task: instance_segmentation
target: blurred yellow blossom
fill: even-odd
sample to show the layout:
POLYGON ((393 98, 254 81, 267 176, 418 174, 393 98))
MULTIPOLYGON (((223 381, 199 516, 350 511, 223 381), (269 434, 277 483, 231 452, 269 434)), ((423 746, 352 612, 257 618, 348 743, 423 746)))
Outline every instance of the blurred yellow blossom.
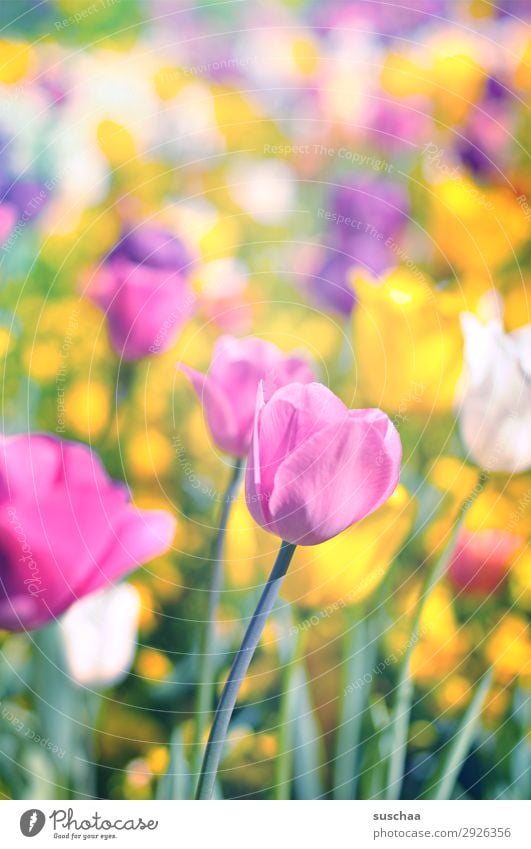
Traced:
POLYGON ((88 382, 82 381, 77 381, 67 388, 64 394, 64 417, 66 426, 76 434, 88 440, 97 439, 105 430, 109 419, 110 407, 110 394, 108 385, 106 385, 93 380, 88 382))
POLYGON ((529 633, 529 625, 525 618, 519 614, 507 613, 497 627, 487 643, 486 650, 487 659, 493 666, 496 680, 506 684, 516 677, 521 677, 524 683, 529 683, 531 676, 531 639, 529 633))
POLYGON ((35 60, 35 56, 30 45, 24 42, 11 41, 4 39, 0 39, 0 82, 8 84, 16 83, 27 75, 31 65, 35 60))
POLYGON ((461 296, 451 291, 437 290, 428 277, 402 268, 390 272, 378 285, 359 273, 353 272, 353 283, 358 295, 358 303, 354 312, 353 323, 356 358, 356 383, 363 401, 404 416, 421 412, 428 413, 448 411, 452 409, 457 382, 462 370, 463 358, 463 343, 459 317, 463 304, 461 296))
POLYGON ((144 678, 149 682, 155 682, 164 679, 170 672, 172 668, 170 661, 165 654, 154 649, 144 648, 139 651, 136 660, 135 667, 138 675, 144 678))
POLYGON ((470 179, 464 178, 445 180, 432 186, 430 192, 430 228, 434 241, 443 260, 458 269, 491 273, 493 269, 507 261, 514 261, 527 236, 528 230, 526 219, 514 193, 506 188, 477 186, 470 179))
POLYGON ((283 592, 290 601, 306 607, 316 607, 336 604, 343 606, 357 603, 367 598, 381 582, 412 525, 415 511, 415 502, 401 484, 388 501, 374 513, 354 525, 338 536, 320 545, 298 548, 283 586, 283 592))

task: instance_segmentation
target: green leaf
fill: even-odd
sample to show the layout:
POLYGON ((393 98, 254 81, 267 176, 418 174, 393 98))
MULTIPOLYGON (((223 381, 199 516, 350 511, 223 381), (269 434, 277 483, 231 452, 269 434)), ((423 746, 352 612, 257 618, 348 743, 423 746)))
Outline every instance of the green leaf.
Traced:
POLYGON ((471 494, 461 505, 457 513, 448 542, 432 569, 427 576, 414 612, 411 634, 401 669, 396 690, 396 699, 388 735, 387 778, 386 799, 400 799, 406 756, 409 722, 414 688, 410 673, 410 663, 412 654, 419 639, 421 619, 427 599, 448 568, 467 512, 482 491, 487 478, 483 472, 479 476, 478 483, 471 494))
POLYGON ((181 727, 176 727, 172 734, 170 741, 170 760, 167 771, 161 778, 158 785, 157 794, 157 799, 162 800, 182 800, 190 798, 192 787, 192 776, 185 755, 185 746, 181 727))
POLYGON ((439 800, 445 800, 450 799, 458 776, 464 761, 470 750, 480 720, 481 714, 492 680, 492 670, 488 670, 480 682, 472 700, 463 717, 457 731, 448 747, 447 755, 444 759, 440 777, 436 782, 433 789, 428 793, 428 798, 439 800))
POLYGON ((294 788, 296 798, 305 800, 320 798, 323 794, 323 787, 320 773, 322 760, 321 733, 317 719, 313 710, 306 672, 301 662, 295 670, 293 684, 296 694, 294 749, 294 788))
POLYGON ((364 680, 364 675, 370 672, 374 665, 376 654, 376 640, 371 640, 367 618, 363 617, 354 623, 346 635, 342 662, 341 701, 334 768, 334 799, 355 799, 360 758, 360 739, 363 717, 367 705, 370 683, 364 680))

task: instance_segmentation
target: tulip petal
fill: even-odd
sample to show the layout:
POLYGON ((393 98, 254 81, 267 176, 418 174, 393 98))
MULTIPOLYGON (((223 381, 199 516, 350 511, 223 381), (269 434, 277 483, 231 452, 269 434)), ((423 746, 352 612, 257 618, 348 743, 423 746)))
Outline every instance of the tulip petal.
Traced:
POLYGON ((398 433, 389 420, 384 433, 382 418, 374 418, 374 411, 365 417, 361 415, 348 416, 341 426, 328 427, 311 436, 281 464, 275 476, 273 491, 269 503, 273 531, 288 541, 304 545, 311 545, 325 541, 374 511, 391 495, 399 481, 401 449, 398 433))
POLYGON ((229 453, 233 453, 231 449, 237 444, 237 425, 233 415, 232 407, 227 398, 214 382, 206 375, 179 362, 176 367, 184 372, 189 379, 204 409, 209 428, 216 443, 229 453))
POLYGON ((98 568, 93 568, 88 579, 82 586, 80 590, 83 595, 114 582, 126 574, 167 551, 174 539, 176 524, 174 517, 162 510, 141 510, 129 505, 122 519, 117 521, 109 550, 102 558, 98 568))
POLYGON ((58 450, 58 440, 47 436, 23 434, 3 439, 0 461, 0 491, 3 498, 8 499, 13 499, 19 496, 24 498, 31 497, 31 493, 38 491, 41 495, 51 488, 56 480, 60 469, 60 456, 58 450))

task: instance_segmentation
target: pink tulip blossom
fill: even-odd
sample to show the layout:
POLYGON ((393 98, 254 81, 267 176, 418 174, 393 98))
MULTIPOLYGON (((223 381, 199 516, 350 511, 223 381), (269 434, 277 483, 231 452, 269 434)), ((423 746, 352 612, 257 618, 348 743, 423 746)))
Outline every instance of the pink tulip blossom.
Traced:
POLYGON ((313 381, 315 377, 306 361, 300 356, 283 354, 273 343, 251 337, 240 339, 230 336, 223 336, 216 341, 208 375, 181 364, 177 365, 189 378, 204 407, 207 420, 213 439, 220 449, 236 457, 245 457, 251 442, 257 391, 260 381, 264 381, 264 392, 267 398, 278 388, 294 381, 305 383, 313 381))
POLYGON ((253 518, 266 530, 291 543, 303 545, 314 545, 328 540, 374 511, 390 497, 398 484, 402 449, 398 432, 387 416, 378 409, 349 410, 329 389, 318 383, 306 385, 293 383, 268 396, 259 391, 252 443, 246 477, 246 500, 253 518))
POLYGON ((190 261, 179 241, 162 231, 143 227, 124 237, 89 283, 88 296, 106 313, 111 343, 119 357, 126 361, 131 361, 167 350, 174 344, 182 328, 191 315, 196 300, 187 281, 187 272, 190 261))
POLYGON ((164 511, 141 511, 130 503, 125 485, 110 480, 97 456, 85 445, 62 441, 46 435, 19 435, 2 439, 0 466, 0 628, 11 630, 34 629, 57 617, 78 599, 106 586, 111 586, 126 574, 169 548, 174 534, 174 519, 164 511))

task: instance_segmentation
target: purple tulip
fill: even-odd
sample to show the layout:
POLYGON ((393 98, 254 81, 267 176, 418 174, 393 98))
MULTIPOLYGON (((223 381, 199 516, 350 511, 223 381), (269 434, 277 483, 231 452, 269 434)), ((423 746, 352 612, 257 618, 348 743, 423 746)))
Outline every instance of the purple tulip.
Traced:
POLYGON ((126 232, 110 254, 110 259, 121 258, 135 264, 139 264, 153 268, 172 270, 186 274, 193 258, 180 240, 160 227, 143 223, 126 232))
POLYGON ((331 207, 334 217, 330 226, 333 240, 351 256, 353 265, 358 263, 377 275, 397 263, 396 251, 393 247, 402 234, 408 219, 408 201, 406 192, 400 184, 379 176, 354 180, 334 190, 331 200, 331 207))
POLYGON ((251 442, 257 391, 260 382, 264 380, 264 392, 267 398, 278 388, 295 381, 306 383, 313 381, 315 377, 306 361, 297 355, 285 355, 272 343, 252 337, 240 339, 230 336, 222 336, 216 342, 208 375, 181 364, 177 366, 188 376, 203 406, 211 434, 218 447, 227 453, 237 457, 245 457, 251 442))
POLYGON ((106 312, 109 324, 110 340, 117 354, 127 362, 169 349, 175 343, 180 331, 192 312, 195 300, 186 278, 186 270, 190 263, 190 257, 180 241, 160 229, 141 226, 127 233, 113 250, 91 283, 88 296, 106 312))
POLYGON ((317 305, 326 310, 332 310, 347 318, 352 313, 356 300, 354 291, 349 281, 349 273, 355 263, 352 257, 340 252, 332 252, 314 275, 309 276, 307 287, 310 295, 317 305))
POLYGON ((175 525, 174 519, 168 512, 141 510, 131 505, 126 487, 109 479, 98 457, 85 445, 62 441, 46 435, 21 435, 2 439, 0 513, 1 552, 0 569, 0 628, 11 630, 34 629, 57 617, 77 599, 115 582, 133 569, 166 551, 172 543, 175 525))
POLYGON ((293 544, 314 545, 330 539, 374 511, 390 497, 398 484, 402 450, 398 432, 388 417, 378 409, 349 410, 333 393, 321 384, 313 383, 308 385, 294 384, 281 388, 269 397, 259 390, 253 437, 246 477, 246 500, 253 518, 266 530, 293 544))

